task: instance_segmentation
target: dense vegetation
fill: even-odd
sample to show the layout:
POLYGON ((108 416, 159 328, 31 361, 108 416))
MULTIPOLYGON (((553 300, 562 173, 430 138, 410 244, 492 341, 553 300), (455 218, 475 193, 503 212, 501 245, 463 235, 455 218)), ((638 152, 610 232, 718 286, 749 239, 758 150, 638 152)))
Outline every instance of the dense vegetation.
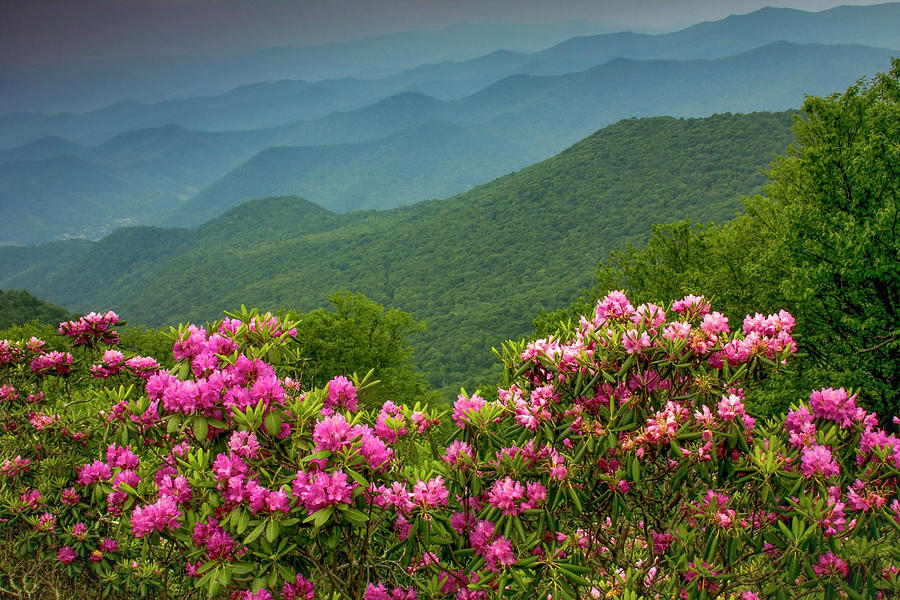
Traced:
MULTIPOLYGON (((808 98, 794 126, 798 144, 772 164, 765 193, 746 200, 747 214, 721 225, 692 225, 688 220, 655 227, 647 246, 611 252, 610 260, 600 266, 596 286, 567 312, 543 314, 536 321, 539 336, 553 330, 559 321, 578 314, 609 289, 624 287, 638 302, 693 293, 713 298, 732 319, 756 306, 765 311, 782 305, 799 319, 798 336, 802 350, 809 355, 796 388, 808 388, 812 380, 835 385, 839 382, 859 388, 866 405, 883 413, 896 413, 900 403, 900 233, 896 228, 900 214, 900 63, 895 59, 891 73, 865 85, 852 86, 845 94, 808 98)), ((793 397, 787 381, 780 381, 780 395, 768 397, 768 411, 784 410, 793 397)))
POLYGON ((35 319, 47 323, 59 322, 67 319, 71 316, 66 309, 49 303, 39 299, 24 290, 0 290, 0 330, 15 325, 26 323, 35 319))
POLYGON ((792 140, 789 113, 756 113, 748 115, 724 114, 702 119, 651 118, 626 120, 597 132, 555 157, 455 197, 391 211, 337 215, 302 200, 285 198, 250 202, 193 231, 180 229, 124 228, 96 243, 77 240, 25 248, 0 248, 0 285, 21 287, 72 309, 86 311, 99 304, 116 307, 130 322, 157 325, 217 318, 224 306, 251 305, 307 311, 326 304, 326 293, 340 289, 359 291, 380 304, 403 309, 427 325, 426 331, 416 336, 416 362, 434 386, 453 389, 492 378, 490 348, 509 338, 526 334, 531 317, 542 309, 562 306, 589 284, 596 260, 614 248, 645 240, 651 223, 685 217, 723 222, 739 209, 738 195, 759 189, 765 179, 759 171, 792 140))

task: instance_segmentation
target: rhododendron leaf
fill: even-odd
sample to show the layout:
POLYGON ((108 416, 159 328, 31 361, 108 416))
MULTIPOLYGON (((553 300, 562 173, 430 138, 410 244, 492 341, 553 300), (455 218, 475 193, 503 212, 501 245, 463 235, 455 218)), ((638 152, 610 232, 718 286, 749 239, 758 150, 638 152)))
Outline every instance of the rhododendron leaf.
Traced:
POLYGON ((118 486, 117 486, 119 490, 123 491, 131 495, 137 495, 138 493, 133 487, 128 484, 124 482, 119 482, 118 486))
POLYGON ((575 506, 577 513, 580 514, 583 512, 583 506, 581 500, 577 491, 571 486, 567 484, 566 490, 570 498, 573 502, 575 506))
POLYGON ((301 463, 303 463, 315 460, 326 459, 332 456, 332 452, 328 450, 322 450, 310 454, 306 456, 301 459, 301 463))
POLYGON ((267 432, 271 437, 276 435, 281 431, 282 418, 279 410, 270 410, 269 414, 266 414, 264 424, 267 432))
POLYGON ((192 430, 196 439, 200 442, 206 441, 208 434, 208 424, 206 418, 200 415, 195 415, 192 421, 192 430))
POLYGON ((251 515, 249 511, 238 509, 234 509, 239 511, 239 515, 236 526, 236 533, 240 535, 244 533, 249 525, 251 515))
POLYGON ((315 528, 319 528, 326 523, 331 516, 334 510, 334 506, 332 505, 318 510, 307 516, 304 520, 305 523, 312 522, 315 528))
POLYGON ((279 523, 273 519, 268 521, 265 532, 265 539, 271 543, 275 541, 279 534, 281 529, 279 523))
POLYGON ((363 513, 355 509, 347 508, 342 510, 341 514, 348 520, 356 525, 361 525, 370 519, 363 513))
POLYGON ((578 585, 588 587, 592 585, 591 581, 574 572, 569 564, 565 563, 558 563, 557 567, 562 574, 570 581, 578 585))
MULTIPOLYGON (((525 592, 531 590, 530 586, 527 585, 522 577, 520 572, 518 568, 514 569, 510 569, 510 573, 518 585, 521 592, 525 592)), ((517 563, 517 567, 521 567, 521 563, 517 563)))
POLYGON ((169 435, 176 433, 179 429, 181 424, 181 419, 180 415, 170 415, 167 419, 167 423, 166 430, 169 435))
POLYGON ((266 522, 262 520, 251 532, 244 540, 243 543, 246 546, 250 544, 259 538, 265 530, 266 522))
POLYGON ((635 483, 640 483, 640 474, 641 476, 640 467, 640 462, 637 457, 634 457, 631 462, 631 471, 632 481, 635 483))
POLYGON ((174 367, 176 377, 181 380, 186 380, 190 372, 190 364, 185 361, 180 363, 174 367))

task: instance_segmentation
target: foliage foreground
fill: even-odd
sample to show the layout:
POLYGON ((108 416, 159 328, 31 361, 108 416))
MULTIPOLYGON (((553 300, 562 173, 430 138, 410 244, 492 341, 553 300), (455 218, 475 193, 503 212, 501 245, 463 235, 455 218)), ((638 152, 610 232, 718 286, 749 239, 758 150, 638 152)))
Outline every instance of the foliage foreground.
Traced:
POLYGON ((431 410, 385 402, 379 410, 363 411, 359 398, 374 381, 335 377, 322 389, 302 390, 292 377, 294 325, 253 311, 234 314, 207 330, 192 325, 173 332, 175 367, 164 371, 150 358, 125 356, 115 349, 117 314, 91 315, 59 325, 63 340, 0 341, 0 460, 0 555, 23 557, 0 576, 1 591, 15 598, 52 596, 49 582, 70 581, 99 593, 157 597, 254 599, 573 598, 887 598, 900 592, 900 502, 897 497, 900 443, 844 389, 819 389, 780 420, 758 423, 743 408, 743 388, 786 365, 796 350, 791 314, 751 315, 735 328, 702 297, 686 297, 665 308, 649 304, 633 307, 621 292, 612 292, 568 335, 506 346, 501 354, 508 372, 495 400, 461 394, 444 426, 431 410), (27 565, 48 564, 41 591, 25 592, 27 565))

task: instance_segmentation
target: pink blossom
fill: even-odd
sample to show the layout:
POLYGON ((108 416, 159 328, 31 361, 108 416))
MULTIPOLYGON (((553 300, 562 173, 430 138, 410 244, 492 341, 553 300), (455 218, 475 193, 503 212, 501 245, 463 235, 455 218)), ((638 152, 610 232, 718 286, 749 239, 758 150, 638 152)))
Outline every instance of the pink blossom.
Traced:
POLYGON ((177 529, 181 526, 178 520, 182 514, 173 498, 164 495, 156 503, 142 507, 135 508, 131 521, 133 533, 136 537, 141 538, 154 530, 162 532, 166 529, 177 529))
POLYGON ((830 420, 845 428, 852 425, 857 412, 855 401, 856 396, 848 397, 846 390, 842 388, 835 390, 830 387, 813 392, 810 396, 810 407, 815 417, 830 420))
POLYGON ((79 469, 77 481, 78 484, 85 486, 101 481, 108 481, 112 475, 110 468, 107 464, 96 459, 92 464, 83 466, 79 469))
POLYGON ((294 582, 286 581, 281 590, 281 595, 283 600, 314 600, 315 593, 313 584, 301 574, 297 573, 294 582))
POLYGON ((510 566, 516 563, 517 559, 515 555, 511 541, 501 535, 498 539, 489 544, 485 548, 485 560, 490 569, 496 568, 497 563, 505 567, 510 566))
POLYGON ((641 353, 643 349, 648 347, 652 344, 650 338, 646 331, 640 332, 636 329, 630 329, 622 333, 621 343, 628 354, 641 353))
POLYGON ((488 493, 488 500, 491 505, 502 510, 504 515, 520 515, 523 509, 516 504, 523 499, 525 492, 525 487, 519 482, 514 480, 507 476, 502 480, 496 481, 488 493))
POLYGON ((46 354, 41 355, 33 359, 30 364, 31 370, 35 373, 41 375, 49 374, 62 375, 71 373, 71 366, 73 361, 73 357, 71 353, 65 353, 53 351, 46 354))
POLYGON ((827 478, 840 475, 840 468, 834 460, 830 448, 827 446, 816 444, 802 448, 801 455, 801 470, 804 476, 811 479, 818 475, 827 478))
POLYGON ((474 460, 474 452, 470 445, 463 441, 453 440, 447 448, 441 459, 452 466, 460 468, 473 464, 474 460))
POLYGON ((356 411, 358 400, 356 388, 350 380, 343 376, 335 376, 328 384, 328 395, 325 400, 324 405, 325 409, 333 410, 336 407, 350 411, 356 411))
POLYGON ((448 491, 441 476, 437 476, 427 481, 418 480, 413 487, 412 496, 413 502, 424 510, 428 510, 442 506, 447 506, 449 495, 448 491))
POLYGON ((480 412, 486 403, 484 399, 477 395, 472 395, 469 399, 461 393, 455 402, 452 417, 457 426, 461 428, 465 428, 466 424, 463 419, 466 418, 471 418, 472 413, 480 412))
POLYGON ((834 576, 839 576, 843 579, 849 575, 848 564, 830 550, 820 555, 816 565, 812 567, 816 575, 829 577, 834 576))
POLYGON ((310 515, 322 508, 339 504, 350 504, 352 500, 352 492, 356 484, 350 484, 347 475, 340 468, 332 473, 325 472, 309 473, 299 470, 293 482, 292 493, 305 508, 310 515))
POLYGON ((62 563, 67 565, 72 563, 76 559, 76 554, 74 550, 71 546, 66 545, 61 547, 58 551, 57 556, 58 561, 62 563))
POLYGON ((228 445, 229 449, 234 453, 244 458, 255 459, 259 457, 260 445, 254 432, 245 431, 234 431, 229 438, 228 445))

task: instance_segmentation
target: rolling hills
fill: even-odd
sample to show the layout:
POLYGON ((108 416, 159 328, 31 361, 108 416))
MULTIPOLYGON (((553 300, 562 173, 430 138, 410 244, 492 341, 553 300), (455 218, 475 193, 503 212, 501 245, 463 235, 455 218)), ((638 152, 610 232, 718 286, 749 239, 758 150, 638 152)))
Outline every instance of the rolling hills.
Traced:
POLYGON ((326 303, 326 293, 339 289, 359 291, 381 303, 406 310, 429 327, 417 340, 417 361, 435 386, 451 389, 490 374, 489 349, 507 337, 525 334, 539 309, 567 305, 573 296, 590 284, 594 265, 612 249, 646 240, 652 223, 687 217, 702 221, 729 219, 739 208, 738 196, 756 191, 765 179, 759 170, 791 141, 789 113, 757 113, 745 115, 723 114, 701 119, 652 118, 623 120, 590 136, 550 159, 453 197, 390 210, 336 214, 298 198, 262 199, 243 204, 193 230, 144 227, 123 228, 97 242, 76 240, 25 247, 0 247, 0 287, 24 289, 77 312, 115 307, 130 323, 158 324, 210 319, 242 303, 263 308, 307 310, 326 303))

